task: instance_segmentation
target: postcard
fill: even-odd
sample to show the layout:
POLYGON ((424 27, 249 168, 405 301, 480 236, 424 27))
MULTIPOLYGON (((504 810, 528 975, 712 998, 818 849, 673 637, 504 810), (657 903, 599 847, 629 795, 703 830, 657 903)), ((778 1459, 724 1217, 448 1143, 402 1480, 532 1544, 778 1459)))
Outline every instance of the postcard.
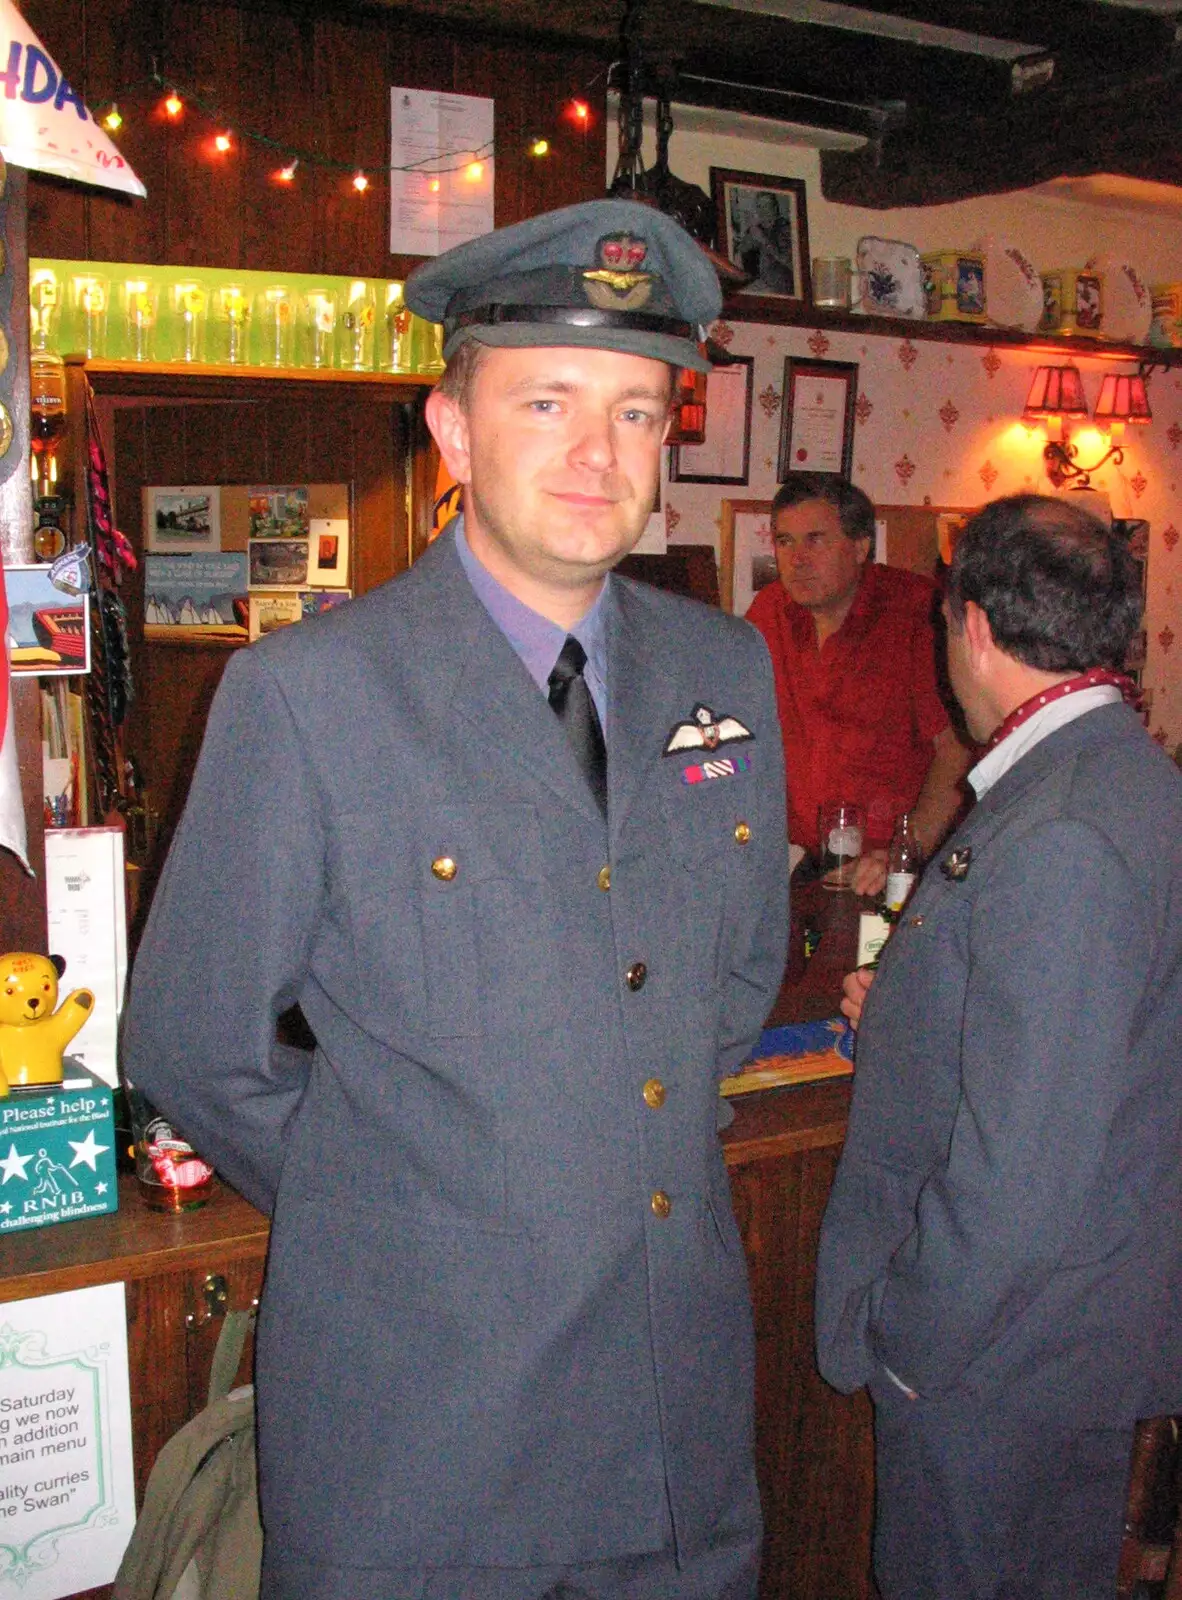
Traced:
POLYGON ((348 563, 349 523, 347 517, 333 518, 311 518, 310 525, 310 546, 311 564, 308 582, 325 587, 344 587, 348 585, 348 563))
POLYGON ((220 492, 217 486, 160 487, 150 486, 143 489, 146 544, 147 551, 163 553, 210 553, 220 550, 220 492))
POLYGON ((271 539, 307 537, 309 530, 309 491, 307 486, 270 487, 260 486, 249 488, 249 537, 253 539, 271 539))
POLYGON ((249 540, 249 585, 250 589, 295 589, 307 586, 309 579, 309 539, 265 539, 249 540))
POLYGON ((243 553, 222 553, 207 555, 145 556, 145 637, 158 637, 178 629, 246 639, 247 633, 247 561, 243 553))

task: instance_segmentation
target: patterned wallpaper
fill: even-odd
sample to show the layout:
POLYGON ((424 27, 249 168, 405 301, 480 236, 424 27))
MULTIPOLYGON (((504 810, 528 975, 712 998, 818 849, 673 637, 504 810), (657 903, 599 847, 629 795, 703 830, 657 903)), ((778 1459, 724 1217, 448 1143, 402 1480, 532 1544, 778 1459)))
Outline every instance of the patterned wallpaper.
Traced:
MULTIPOLYGON (((715 324, 712 334, 734 352, 755 357, 749 483, 745 486, 669 483, 665 500, 666 533, 674 541, 718 544, 721 499, 770 499, 775 487, 785 356, 810 357, 859 363, 853 477, 877 503, 975 507, 999 495, 1026 490, 1053 492, 1042 465, 1043 434, 1019 423, 1032 370, 1041 358, 1032 353, 875 334, 869 317, 866 333, 828 333, 815 329, 740 322, 715 324)), ((1093 486, 1107 495, 1114 517, 1146 518, 1150 525, 1147 614, 1148 654, 1143 683, 1151 699, 1149 730, 1172 753, 1182 742, 1182 509, 1182 370, 1155 372, 1149 386, 1153 423, 1126 431, 1124 463, 1094 475, 1093 486)), ((1073 431, 1084 465, 1103 454, 1108 442, 1093 429, 1073 431)), ((1094 405, 1106 362, 1077 356, 1089 403, 1094 405)))

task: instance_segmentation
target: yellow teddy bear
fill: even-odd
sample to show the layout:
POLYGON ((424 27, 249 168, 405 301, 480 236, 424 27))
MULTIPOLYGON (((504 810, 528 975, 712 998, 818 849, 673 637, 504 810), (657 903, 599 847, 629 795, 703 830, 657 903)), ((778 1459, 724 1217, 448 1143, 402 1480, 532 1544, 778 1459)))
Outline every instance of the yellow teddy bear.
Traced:
POLYGON ((58 979, 66 966, 62 957, 46 957, 25 952, 12 952, 0 955, 0 1099, 7 1096, 11 1087, 60 1084, 63 1076, 63 1051, 89 1018, 94 1004, 94 994, 85 988, 71 992, 57 1011, 58 979))

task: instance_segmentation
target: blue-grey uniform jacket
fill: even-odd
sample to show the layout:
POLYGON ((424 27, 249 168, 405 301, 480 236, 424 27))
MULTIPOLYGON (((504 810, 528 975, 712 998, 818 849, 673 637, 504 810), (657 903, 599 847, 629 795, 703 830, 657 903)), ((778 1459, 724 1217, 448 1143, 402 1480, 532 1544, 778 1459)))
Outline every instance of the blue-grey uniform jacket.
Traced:
POLYGON ((1127 707, 1115 703, 1087 712, 1039 742, 999 779, 931 863, 888 944, 860 1026, 850 1128, 823 1226, 818 1279, 818 1353, 823 1374, 843 1391, 884 1380, 883 1366, 926 1399, 968 1393, 990 1406, 1016 1405, 1072 1425, 1115 1425, 1182 1405, 1182 779, 1127 707))
POLYGON ((286 1557, 362 1567, 586 1562, 676 1544, 690 1555, 715 1536, 759 1524, 752 1463, 752 1346, 746 1271, 716 1130, 718 1082, 751 1048, 782 976, 788 913, 782 760, 770 666, 756 630, 707 608, 613 577, 608 598, 609 836, 556 717, 465 579, 447 534, 403 577, 313 623, 282 631, 233 659, 215 702, 198 770, 136 963, 125 1040, 128 1074, 177 1121, 230 1182, 274 1217, 258 1353, 261 1475, 266 1536, 286 1557), (733 717, 750 735, 665 755, 671 731, 706 706, 709 741, 733 717), (298 1000, 319 1042, 313 1056, 272 1047, 275 1015, 298 1000))

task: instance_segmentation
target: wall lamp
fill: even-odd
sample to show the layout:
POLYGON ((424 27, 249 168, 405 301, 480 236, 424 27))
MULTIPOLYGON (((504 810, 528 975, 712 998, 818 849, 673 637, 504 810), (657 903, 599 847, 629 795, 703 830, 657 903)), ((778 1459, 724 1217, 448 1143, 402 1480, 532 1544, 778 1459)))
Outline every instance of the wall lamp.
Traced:
POLYGON ((1069 482, 1079 489, 1090 487, 1090 476, 1110 461, 1119 467, 1124 458, 1120 443, 1126 423, 1144 424, 1152 420, 1144 374, 1104 375, 1092 419, 1109 432, 1109 450, 1097 461, 1086 468, 1077 463, 1077 448, 1069 441, 1068 424, 1089 417, 1081 375, 1074 365, 1037 367, 1033 376, 1023 414, 1023 421, 1045 423, 1049 439, 1043 451, 1047 475, 1056 489, 1069 482))

